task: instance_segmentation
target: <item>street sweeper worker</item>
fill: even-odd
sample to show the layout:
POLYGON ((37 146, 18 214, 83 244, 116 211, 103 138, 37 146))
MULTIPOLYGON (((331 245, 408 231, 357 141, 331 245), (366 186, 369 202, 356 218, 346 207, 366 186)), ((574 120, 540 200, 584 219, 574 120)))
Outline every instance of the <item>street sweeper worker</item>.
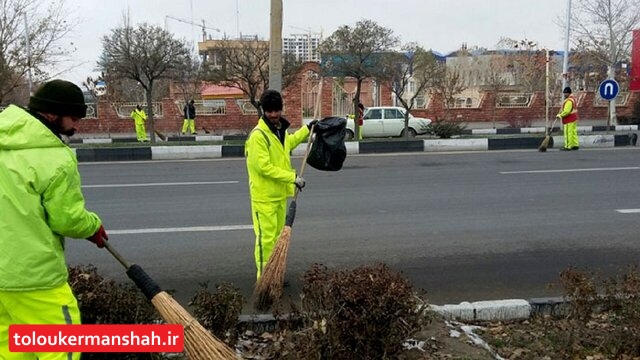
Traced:
POLYGON ((293 134, 288 133, 290 122, 282 117, 283 101, 281 94, 274 90, 267 90, 261 95, 260 102, 263 113, 256 126, 249 135, 245 145, 245 152, 250 194, 253 225, 256 238, 254 252, 257 271, 257 279, 261 276, 263 268, 267 263, 282 229, 285 224, 287 198, 294 195, 295 185, 301 190, 305 185, 305 180, 297 175, 291 164, 290 153, 294 149, 309 136, 310 126, 303 126, 293 134))
POLYGON ((145 123, 147 119, 147 116, 141 105, 137 105, 135 109, 132 112, 130 116, 134 120, 134 124, 136 133, 137 141, 142 142, 148 141, 147 135, 145 127, 145 123))
POLYGON ((73 136, 81 118, 86 116, 86 107, 81 89, 74 84, 63 80, 53 80, 42 85, 29 99, 28 110, 12 104, 0 113, 0 359, 80 359, 80 353, 41 353, 33 354, 8 352, 8 327, 12 324, 80 324, 81 319, 77 302, 68 283, 68 273, 64 253, 66 237, 86 239, 102 247, 108 238, 100 219, 96 214, 85 209, 76 157, 72 151, 61 139, 61 135, 73 136))
POLYGON ((184 121, 183 119, 182 135, 185 135, 188 128, 193 136, 197 134, 195 127, 195 123, 196 111, 195 104, 194 100, 190 100, 187 104, 184 105, 183 109, 184 121))
POLYGON ((556 117, 562 121, 564 138, 564 147, 560 149, 566 151, 569 150, 579 150, 579 142, 577 128, 578 118, 577 101, 573 95, 570 87, 565 87, 563 90, 564 101, 560 110, 556 117))

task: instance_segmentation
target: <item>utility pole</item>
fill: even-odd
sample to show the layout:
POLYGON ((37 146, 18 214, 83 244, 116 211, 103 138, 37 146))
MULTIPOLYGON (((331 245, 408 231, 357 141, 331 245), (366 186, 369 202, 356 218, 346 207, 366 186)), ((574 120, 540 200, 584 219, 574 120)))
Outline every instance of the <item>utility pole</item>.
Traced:
POLYGON ((565 43, 563 63, 563 76, 562 87, 563 89, 568 86, 568 67, 570 39, 570 31, 571 9, 571 0, 567 0, 566 17, 566 22, 565 43))
POLYGON ((550 86, 549 82, 550 64, 550 51, 546 48, 546 60, 545 79, 546 83, 545 88, 545 134, 549 136, 549 113, 550 107, 549 90, 550 86))
POLYGON ((282 40, 283 4, 282 0, 271 0, 270 29, 270 44, 269 67, 269 89, 275 90, 281 92, 282 90, 282 40))

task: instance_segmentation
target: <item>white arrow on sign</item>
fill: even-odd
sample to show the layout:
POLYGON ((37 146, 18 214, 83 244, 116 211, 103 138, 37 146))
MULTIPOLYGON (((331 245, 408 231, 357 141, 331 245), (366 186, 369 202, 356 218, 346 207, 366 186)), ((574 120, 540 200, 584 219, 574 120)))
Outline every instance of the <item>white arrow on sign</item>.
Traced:
POLYGON ((610 100, 614 99, 617 95, 619 91, 619 86, 617 82, 615 80, 611 79, 607 79, 602 82, 599 86, 599 93, 602 98, 606 100, 610 100))

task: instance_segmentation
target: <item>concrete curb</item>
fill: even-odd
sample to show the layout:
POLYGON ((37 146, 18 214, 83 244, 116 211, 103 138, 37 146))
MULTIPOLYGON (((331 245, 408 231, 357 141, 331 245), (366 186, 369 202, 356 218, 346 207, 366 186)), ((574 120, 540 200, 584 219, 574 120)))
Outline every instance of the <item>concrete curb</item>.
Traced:
MULTIPOLYGON (((528 300, 520 299, 510 299, 472 302, 463 302, 459 304, 430 305, 430 309, 440 315, 447 320, 455 320, 464 322, 487 321, 510 321, 525 320, 535 315, 560 315, 565 314, 569 303, 563 297, 551 297, 547 298, 533 298, 528 300)), ((290 317, 286 314, 277 318, 271 314, 255 314, 251 315, 239 315, 239 323, 256 331, 267 331, 274 328, 280 320, 286 320, 290 317)))
MULTIPOLYGON (((545 136, 535 137, 516 137, 464 139, 443 139, 370 141, 363 142, 351 141, 346 142, 347 154, 362 154, 425 152, 480 151, 521 149, 536 150, 545 136)), ((244 145, 200 145, 168 146, 161 145, 157 146, 110 148, 106 147, 96 148, 73 148, 79 162, 121 161, 162 160, 207 159, 238 157, 244 157, 244 145)), ((582 135, 579 139, 581 148, 608 148, 615 147, 636 146, 638 136, 635 132, 625 134, 608 134, 582 135)), ((549 145, 549 149, 559 148, 563 142, 563 136, 552 136, 552 140, 549 145)), ((292 154, 296 156, 302 156, 306 149, 306 142, 293 150, 292 154)), ((107 139, 91 139, 93 144, 100 143, 107 139)))
MULTIPOLYGON (((524 128, 509 128, 487 129, 488 128, 462 130, 462 135, 507 135, 530 134, 545 134, 545 127, 526 127, 524 128)), ((193 135, 173 136, 167 136, 167 142, 188 142, 245 140, 247 135, 193 135)), ((69 141, 70 144, 98 144, 121 143, 137 143, 137 139, 131 135, 126 137, 106 138, 101 137, 91 138, 74 138, 69 141)), ((604 132, 608 131, 619 132, 629 132, 638 130, 638 125, 623 125, 611 126, 608 130, 606 126, 597 125, 599 126, 578 126, 578 130, 579 134, 583 134, 595 132, 604 132)), ((560 132, 563 130, 559 127, 554 127, 552 132, 560 132)))

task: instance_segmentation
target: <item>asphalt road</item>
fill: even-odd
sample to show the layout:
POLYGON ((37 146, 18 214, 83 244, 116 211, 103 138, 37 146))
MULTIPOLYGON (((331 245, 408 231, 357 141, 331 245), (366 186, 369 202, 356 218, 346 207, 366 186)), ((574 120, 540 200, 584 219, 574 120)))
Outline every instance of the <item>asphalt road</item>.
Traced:
MULTIPOLYGON (((562 290, 547 285, 558 281, 558 274, 570 265, 611 276, 639 262, 640 250, 638 235, 640 228, 640 152, 635 148, 540 153, 533 151, 349 156, 341 172, 322 172, 306 167, 307 188, 300 194, 286 274, 292 285, 286 293, 298 294, 298 278, 314 263, 340 268, 384 262, 407 275, 416 287, 426 290, 430 302, 437 304, 508 298, 523 298, 560 295, 562 290)), ((243 159, 194 161, 80 164, 87 206, 101 215, 113 245, 126 257, 142 266, 163 288, 176 290, 175 297, 184 305, 202 282, 231 282, 249 298, 254 283, 253 242, 245 165, 243 159)), ((109 254, 87 242, 70 243, 67 252, 70 264, 94 264, 103 275, 125 281, 123 270, 109 254)), ((299 168, 301 158, 294 158, 294 167, 299 168)))

